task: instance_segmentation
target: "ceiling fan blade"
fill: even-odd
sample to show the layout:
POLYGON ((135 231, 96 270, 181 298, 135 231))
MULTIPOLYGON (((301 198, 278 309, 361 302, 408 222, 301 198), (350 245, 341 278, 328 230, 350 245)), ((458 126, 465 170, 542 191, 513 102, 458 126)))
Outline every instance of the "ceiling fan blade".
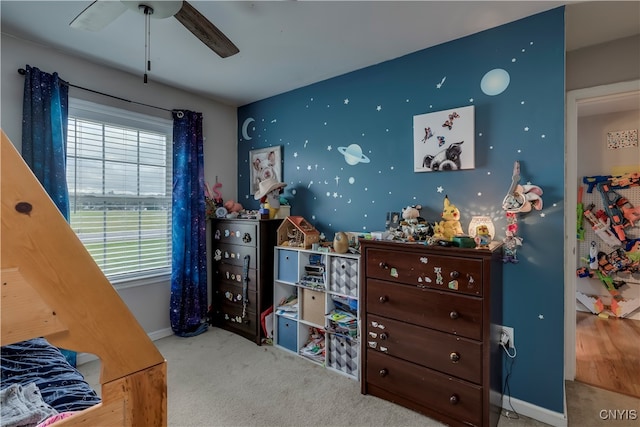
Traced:
POLYGON ((92 3, 73 19, 69 25, 73 28, 91 31, 97 31, 101 30, 127 10, 127 7, 119 1, 101 1, 97 0, 92 3))
POLYGON ((186 1, 184 1, 181 9, 174 15, 176 19, 206 45, 221 57, 224 58, 231 56, 239 52, 239 50, 223 33, 186 1))

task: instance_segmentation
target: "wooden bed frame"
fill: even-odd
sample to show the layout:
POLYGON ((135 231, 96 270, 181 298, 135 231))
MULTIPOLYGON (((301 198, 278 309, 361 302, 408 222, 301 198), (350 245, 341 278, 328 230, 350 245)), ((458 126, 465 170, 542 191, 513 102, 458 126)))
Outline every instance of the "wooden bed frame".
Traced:
POLYGON ((1 282, 1 346, 41 336, 56 346, 80 352, 95 354, 101 361, 101 403, 56 423, 55 426, 167 426, 167 412, 166 361, 91 257, 1 128, 0 166, 1 230, 0 238, 1 282))

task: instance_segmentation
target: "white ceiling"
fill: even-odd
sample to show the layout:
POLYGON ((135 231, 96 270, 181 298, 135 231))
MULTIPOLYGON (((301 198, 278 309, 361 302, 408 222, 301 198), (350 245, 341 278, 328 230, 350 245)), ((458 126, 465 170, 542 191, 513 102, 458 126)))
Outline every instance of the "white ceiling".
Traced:
MULTIPOLYGON (((223 60, 200 42, 173 17, 151 21, 151 70, 148 78, 237 106, 242 105, 465 36, 567 4, 566 29, 566 48, 571 50, 640 33, 640 1, 569 2, 565 1, 237 1, 195 1, 191 4, 229 37, 241 49, 239 54, 223 60)), ((61 50, 97 63, 139 75, 141 80, 144 72, 144 16, 128 10, 104 29, 95 33, 70 28, 68 24, 92 1, 2 1, 0 3, 1 29, 3 33, 61 50)))

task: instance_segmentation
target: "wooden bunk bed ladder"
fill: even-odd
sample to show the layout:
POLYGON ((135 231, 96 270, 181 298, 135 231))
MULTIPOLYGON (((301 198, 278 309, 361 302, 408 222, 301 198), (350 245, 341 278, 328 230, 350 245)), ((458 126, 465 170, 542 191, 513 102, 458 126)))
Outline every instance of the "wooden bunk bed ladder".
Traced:
POLYGON ((166 361, 107 279, 35 177, 4 132, 0 129, 1 138, 0 165, 1 226, 0 243, 1 277, 1 346, 32 338, 45 337, 54 345, 72 350, 94 354, 101 359, 101 403, 57 423, 56 426, 95 426, 99 425, 150 426, 167 426, 167 412, 166 361))

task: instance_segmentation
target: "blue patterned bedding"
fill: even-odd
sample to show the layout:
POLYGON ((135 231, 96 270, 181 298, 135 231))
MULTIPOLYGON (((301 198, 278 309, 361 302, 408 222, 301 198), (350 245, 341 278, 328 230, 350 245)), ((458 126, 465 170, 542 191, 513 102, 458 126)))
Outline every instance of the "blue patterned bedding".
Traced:
POLYGON ((4 389, 12 384, 20 384, 24 386, 30 383, 35 382, 41 393, 43 400, 59 412, 78 411, 88 408, 100 402, 100 398, 85 380, 81 373, 69 364, 59 349, 51 345, 44 338, 37 338, 1 347, 1 388, 4 389))

